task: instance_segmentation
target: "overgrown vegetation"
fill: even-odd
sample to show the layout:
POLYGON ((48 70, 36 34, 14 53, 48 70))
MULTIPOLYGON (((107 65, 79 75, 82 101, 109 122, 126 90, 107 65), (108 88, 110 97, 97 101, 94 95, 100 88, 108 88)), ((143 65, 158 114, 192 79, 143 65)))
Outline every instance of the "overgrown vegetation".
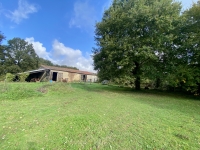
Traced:
POLYGON ((25 82, 26 79, 29 75, 29 73, 19 73, 21 74, 17 74, 18 80, 21 82, 25 82))
POLYGON ((7 73, 5 77, 6 77, 5 80, 5 82, 12 82, 14 79, 15 77, 16 76, 10 73, 7 73))
POLYGON ((32 97, 36 97, 34 98, 42 96, 42 93, 37 91, 37 87, 38 89, 41 85, 37 84, 39 85, 34 85, 34 86, 30 84, 26 83, 20 83, 22 84, 16 83, 11 83, 4 81, 6 82, 1 83, 0 98, 0 100, 14 100, 18 101, 20 99, 26 99, 32 97))
MULTIPOLYGON (((6 90, 0 92, 0 149, 187 149, 198 150, 200 146, 200 101, 199 97, 193 97, 185 95, 148 90, 140 91, 134 91, 129 88, 120 88, 116 86, 110 86, 98 84, 92 84, 76 83, 72 84, 62 83, 8 83, 6 90)), ((0 82, 0 87, 4 87, 4 83, 0 82)))

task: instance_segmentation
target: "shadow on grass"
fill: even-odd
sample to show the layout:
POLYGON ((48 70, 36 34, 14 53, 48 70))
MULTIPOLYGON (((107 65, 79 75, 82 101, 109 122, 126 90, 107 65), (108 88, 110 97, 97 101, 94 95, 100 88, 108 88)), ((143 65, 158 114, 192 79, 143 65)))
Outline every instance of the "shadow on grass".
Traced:
POLYGON ((47 91, 53 92, 54 94, 59 93, 66 94, 70 93, 74 91, 73 89, 78 89, 88 93, 101 96, 100 94, 107 95, 108 95, 110 99, 114 98, 112 93, 117 93, 120 95, 114 95, 116 99, 119 96, 128 96, 124 98, 128 100, 133 100, 143 104, 149 105, 153 107, 164 109, 176 110, 179 111, 184 112, 185 107, 188 107, 188 109, 199 109, 200 105, 200 97, 190 95, 182 93, 175 92, 171 92, 155 90, 144 90, 144 89, 140 91, 132 89, 133 88, 115 86, 113 85, 103 85, 95 83, 90 84, 86 83, 72 83, 68 84, 56 83, 54 84, 31 84, 26 87, 23 87, 26 85, 20 85, 21 89, 17 84, 8 94, 1 94, 0 96, 0 100, 7 99, 12 99, 16 100, 19 99, 33 97, 38 97, 42 96, 47 93, 47 91))
POLYGON ((143 90, 139 91, 129 88, 125 87, 121 87, 109 85, 93 84, 80 84, 76 83, 71 85, 73 88, 77 88, 91 93, 94 92, 94 94, 104 94, 104 93, 109 95, 108 91, 109 92, 110 92, 112 96, 112 92, 126 95, 128 96, 127 99, 131 100, 130 96, 134 98, 132 100, 136 101, 139 103, 151 106, 152 107, 157 108, 163 110, 171 110, 180 112, 187 115, 191 114, 195 115, 200 113, 200 97, 198 97, 182 93, 176 92, 171 92, 155 90, 143 90))
POLYGON ((154 90, 155 89, 149 90, 151 89, 147 90, 144 89, 140 90, 136 90, 132 88, 126 87, 121 87, 113 85, 104 85, 95 83, 91 84, 78 83, 74 83, 71 85, 75 88, 77 88, 91 92, 99 92, 101 93, 106 91, 113 92, 117 92, 121 94, 125 93, 132 94, 140 94, 144 95, 144 94, 148 96, 166 97, 175 98, 178 100, 188 99, 198 101, 200 101, 200 96, 195 96, 187 93, 179 92, 172 92, 168 91, 154 90))

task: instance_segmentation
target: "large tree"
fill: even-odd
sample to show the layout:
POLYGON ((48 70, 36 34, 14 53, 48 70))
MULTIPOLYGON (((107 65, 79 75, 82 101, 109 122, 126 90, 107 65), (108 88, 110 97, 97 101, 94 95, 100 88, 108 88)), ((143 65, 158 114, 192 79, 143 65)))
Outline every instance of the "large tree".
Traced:
MULTIPOLYGON (((96 38, 97 47, 93 49, 94 55, 94 67, 98 72, 101 78, 117 79, 130 84, 134 84, 136 89, 140 89, 141 76, 148 76, 150 69, 156 64, 163 62, 170 61, 170 59, 177 58, 176 54, 176 47, 174 43, 177 37, 177 28, 180 23, 180 15, 181 7, 180 3, 169 0, 114 0, 110 8, 105 12, 101 22, 96 24, 96 33, 95 40, 96 38)), ((155 69, 156 72, 154 75, 158 72, 156 71, 163 73, 164 71, 159 70, 155 69)))
POLYGON ((5 54, 6 60, 4 64, 6 67, 5 74, 6 72, 13 73, 23 72, 25 71, 38 68, 39 59, 38 58, 37 54, 36 54, 34 49, 32 45, 33 44, 30 44, 24 40, 20 38, 13 38, 13 39, 8 41, 8 45, 5 46, 5 54))

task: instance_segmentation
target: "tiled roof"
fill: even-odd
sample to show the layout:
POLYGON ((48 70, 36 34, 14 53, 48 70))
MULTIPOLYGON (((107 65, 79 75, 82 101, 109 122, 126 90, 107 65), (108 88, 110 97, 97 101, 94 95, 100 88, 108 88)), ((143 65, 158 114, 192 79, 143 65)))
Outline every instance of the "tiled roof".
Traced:
POLYGON ((90 75, 95 75, 95 73, 93 73, 85 71, 81 71, 79 70, 66 68, 60 67, 51 66, 41 65, 41 68, 53 70, 62 71, 68 72, 81 74, 90 75))

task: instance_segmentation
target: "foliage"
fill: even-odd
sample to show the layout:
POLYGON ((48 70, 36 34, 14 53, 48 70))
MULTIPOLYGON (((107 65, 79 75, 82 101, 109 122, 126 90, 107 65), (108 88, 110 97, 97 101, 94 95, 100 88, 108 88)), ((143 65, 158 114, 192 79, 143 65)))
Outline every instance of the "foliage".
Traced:
POLYGON ((199 40, 200 34, 200 28, 199 30, 200 22, 200 1, 197 2, 192 4, 194 5, 183 13, 183 16, 185 19, 184 23, 181 28, 180 27, 181 32, 179 35, 179 39, 180 43, 179 46, 179 50, 181 54, 180 56, 182 57, 181 59, 186 61, 181 65, 185 67, 178 67, 183 69, 176 70, 177 78, 183 75, 186 80, 186 81, 182 87, 188 91, 199 93, 200 93, 200 45, 200 38, 199 40))
POLYGON ((38 57, 33 48, 32 44, 27 44, 29 43, 24 40, 19 38, 13 38, 12 40, 8 40, 8 45, 5 47, 6 55, 7 58, 5 62, 6 70, 6 72, 14 73, 25 72, 25 71, 38 68, 38 57))
POLYGON ((200 1, 194 3, 192 7, 181 14, 180 12, 181 6, 179 2, 175 2, 171 0, 143 0, 139 1, 135 0, 130 0, 126 1, 122 0, 114 0, 113 3, 109 9, 105 11, 102 21, 96 24, 96 34, 95 38, 97 47, 93 49, 94 68, 98 71, 98 75, 101 80, 107 79, 108 80, 113 80, 122 84, 127 84, 133 88, 133 83, 136 89, 140 89, 140 84, 144 79, 148 79, 152 81, 156 88, 169 88, 193 92, 200 93, 200 46, 200 42, 199 38, 200 34, 200 1))
POLYGON ((26 79, 29 75, 29 73, 21 73, 17 75, 19 79, 20 82, 25 82, 26 79))
POLYGON ((136 89, 140 89, 140 84, 141 76, 144 75, 148 77, 148 73, 144 71, 148 66, 155 65, 156 62, 159 63, 164 60, 163 56, 167 56, 167 60, 175 58, 169 53, 174 53, 175 46, 174 46, 173 42, 176 38, 176 31, 180 21, 180 12, 181 8, 180 3, 174 2, 172 4, 172 0, 164 0, 158 1, 150 0, 140 0, 142 1, 132 0, 127 1, 119 0, 114 0, 112 5, 104 14, 102 21, 96 24, 96 37, 95 37, 98 47, 93 49, 94 57, 94 64, 95 70, 98 70, 99 74, 104 76, 106 73, 106 77, 111 79, 116 78, 123 78, 127 76, 130 78, 131 84, 133 79, 135 79, 135 85, 136 89))
POLYGON ((16 76, 10 73, 7 73, 6 76, 6 81, 8 82, 12 82, 14 79, 15 77, 16 76))
POLYGON ((0 82, 5 80, 6 79, 6 75, 0 75, 0 82))

